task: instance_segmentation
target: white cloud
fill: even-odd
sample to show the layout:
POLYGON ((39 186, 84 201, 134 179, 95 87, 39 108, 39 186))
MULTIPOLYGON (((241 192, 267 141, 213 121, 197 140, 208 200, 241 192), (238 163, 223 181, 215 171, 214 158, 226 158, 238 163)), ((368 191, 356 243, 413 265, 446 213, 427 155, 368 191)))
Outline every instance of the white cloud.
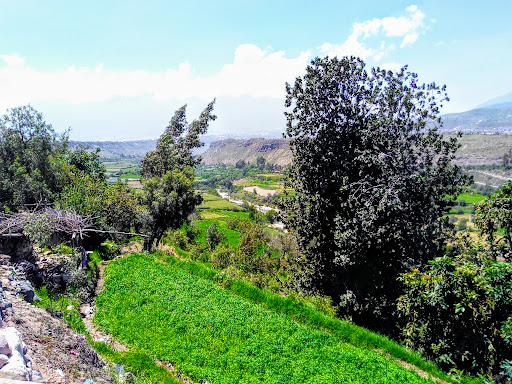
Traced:
POLYGON ((242 96, 277 98, 285 98, 285 82, 290 82, 303 72, 310 59, 310 51, 303 52, 294 58, 287 58, 283 51, 274 52, 261 49, 254 45, 246 44, 238 47, 235 52, 233 63, 225 65, 218 73, 208 77, 195 76, 189 62, 182 62, 177 69, 170 68, 163 72, 153 72, 142 70, 116 71, 105 68, 102 63, 93 68, 72 66, 62 71, 42 71, 25 64, 23 58, 16 55, 8 55, 0 56, 7 65, 0 66, 0 110, 14 106, 36 101, 62 101, 78 104, 88 102, 100 102, 117 97, 149 96, 160 100, 198 98, 207 100, 217 96, 237 97, 242 96))
POLYGON ((387 38, 402 38, 400 48, 410 45, 416 42, 420 35, 426 28, 424 21, 425 15, 416 5, 412 5, 406 8, 407 15, 398 17, 387 17, 380 19, 376 18, 358 23, 354 23, 352 34, 341 44, 324 43, 319 49, 323 53, 332 56, 358 56, 364 59, 372 58, 376 61, 379 61, 395 48, 395 44, 386 44, 386 40, 381 40, 377 47, 368 47, 364 40, 372 37, 384 39, 387 38))
POLYGON ((12 54, 10 55, 1 55, 0 58, 4 61, 7 66, 21 66, 24 64, 25 60, 16 54, 12 54))
POLYGON ((381 69, 390 70, 394 72, 399 72, 402 67, 403 66, 398 63, 394 62, 386 62, 388 63, 384 63, 379 67, 383 68, 381 69))

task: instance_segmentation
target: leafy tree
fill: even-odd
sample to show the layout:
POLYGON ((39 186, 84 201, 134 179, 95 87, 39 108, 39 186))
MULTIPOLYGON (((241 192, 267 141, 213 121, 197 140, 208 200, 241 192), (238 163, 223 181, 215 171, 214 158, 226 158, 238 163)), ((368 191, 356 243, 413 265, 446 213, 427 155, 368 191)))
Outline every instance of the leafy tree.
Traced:
POLYGON ((59 135, 53 130, 52 126, 45 122, 42 115, 29 105, 10 109, 0 119, 0 205, 16 210, 24 208, 25 204, 35 204, 42 201, 52 201, 55 194, 59 192, 61 187, 60 176, 60 163, 58 159, 65 155, 67 151, 67 133, 59 135))
POLYGON ((439 103, 448 99, 444 89, 434 84, 418 84, 417 75, 403 68, 397 73, 376 68, 367 71, 363 60, 353 58, 317 58, 307 67, 305 76, 297 78, 294 85, 287 84, 286 106, 292 109, 286 113, 287 121, 286 135, 289 139, 293 156, 288 183, 297 193, 284 199, 282 204, 288 225, 296 231, 302 248, 315 269, 311 279, 312 287, 338 301, 342 307, 340 313, 367 327, 390 333, 395 329, 394 313, 401 288, 396 278, 411 267, 418 267, 442 253, 448 222, 442 218, 467 180, 458 167, 450 164, 458 145, 456 138, 446 140, 437 132, 441 122, 439 116, 439 103))
POLYGON ((167 229, 179 229, 185 220, 202 201, 201 195, 195 192, 193 186, 194 174, 194 166, 201 162, 201 157, 193 157, 192 150, 203 145, 200 141, 199 136, 206 133, 209 123, 217 118, 213 113, 214 99, 203 111, 198 119, 189 124, 186 120, 186 105, 179 109, 172 118, 168 126, 158 141, 156 149, 148 153, 142 162, 141 167, 144 188, 139 202, 146 207, 144 213, 139 216, 150 235, 144 246, 147 251, 158 243, 167 229))
POLYGON ((512 264, 485 259, 483 250, 473 243, 463 253, 436 258, 421 270, 417 269, 400 277, 406 289, 398 304, 399 313, 406 322, 403 328, 403 337, 406 345, 419 351, 425 356, 434 360, 445 369, 455 368, 474 373, 480 372, 498 374, 501 365, 512 358, 512 264))
POLYGON ((475 223, 481 230, 482 234, 487 235, 488 239, 491 244, 499 243, 501 240, 505 240, 508 249, 505 256, 509 258, 512 251, 512 181, 508 181, 503 187, 479 203, 475 207, 475 223), (496 236, 497 229, 501 229, 503 236, 496 236))
POLYGON ((511 148, 503 155, 502 164, 503 167, 507 170, 511 169, 512 167, 512 148, 511 148))
POLYGON ((263 170, 264 166, 265 166, 266 160, 263 156, 258 156, 256 160, 256 164, 259 169, 262 170, 263 170))
POLYGON ((226 237, 216 224, 213 224, 207 228, 206 237, 206 242, 210 251, 212 251, 216 248, 218 244, 226 240, 226 237))
POLYGON ((244 168, 246 164, 244 160, 242 159, 241 159, 237 161, 235 165, 236 168, 240 169, 244 168))

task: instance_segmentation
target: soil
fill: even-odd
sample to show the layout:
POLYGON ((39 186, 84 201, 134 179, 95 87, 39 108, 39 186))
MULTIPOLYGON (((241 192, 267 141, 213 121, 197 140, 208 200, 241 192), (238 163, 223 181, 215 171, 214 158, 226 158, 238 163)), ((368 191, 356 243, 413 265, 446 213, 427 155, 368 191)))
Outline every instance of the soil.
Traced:
POLYGON ((83 383, 87 379, 92 379, 94 383, 110 383, 114 382, 108 367, 87 342, 86 337, 73 331, 62 319, 55 317, 44 309, 35 306, 18 297, 11 282, 16 273, 16 268, 7 261, 9 257, 1 256, 0 277, 2 282, 3 294, 6 302, 12 304, 11 310, 4 314, 3 327, 15 327, 22 335, 22 340, 26 344, 32 365, 32 369, 40 372, 47 383, 83 383))

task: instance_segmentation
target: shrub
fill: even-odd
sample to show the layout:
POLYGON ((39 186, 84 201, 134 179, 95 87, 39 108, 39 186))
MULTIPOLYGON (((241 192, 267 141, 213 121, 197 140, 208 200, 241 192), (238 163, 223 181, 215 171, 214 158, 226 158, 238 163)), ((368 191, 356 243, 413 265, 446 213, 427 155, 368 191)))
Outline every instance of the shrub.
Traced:
POLYGON ((474 247, 464 254, 441 257, 430 262, 423 272, 415 268, 411 273, 403 274, 400 279, 405 285, 406 292, 399 300, 398 310, 406 323, 402 330, 405 343, 438 363, 444 368, 456 368, 475 373, 482 371, 497 374, 501 363, 512 358, 512 280, 512 263, 508 263, 481 259, 478 255, 479 250, 474 247))
POLYGON ((210 251, 214 250, 218 244, 226 240, 226 237, 219 228, 216 224, 212 224, 212 225, 208 227, 206 234, 206 242, 210 251))
POLYGON ((219 245, 211 255, 211 260, 212 264, 215 269, 224 269, 233 263, 234 254, 234 250, 230 247, 225 245, 219 245))

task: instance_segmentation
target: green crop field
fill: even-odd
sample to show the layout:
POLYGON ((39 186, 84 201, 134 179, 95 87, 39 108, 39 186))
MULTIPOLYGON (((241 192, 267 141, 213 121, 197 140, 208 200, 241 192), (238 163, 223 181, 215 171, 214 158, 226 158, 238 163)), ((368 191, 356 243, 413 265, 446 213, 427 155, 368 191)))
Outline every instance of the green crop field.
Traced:
POLYGON ((203 203, 196 208, 200 211, 207 210, 238 210, 239 206, 236 204, 228 201, 219 197, 208 194, 203 194, 203 203))
POLYGON ((108 266, 105 287, 96 300, 97 310, 95 320, 104 330, 113 335, 128 346, 175 366, 177 371, 197 382, 227 383, 423 383, 428 381, 374 350, 358 347, 342 340, 333 334, 295 321, 290 317, 248 300, 218 286, 212 281, 190 274, 176 265, 162 263, 154 255, 132 255, 125 258, 113 261, 108 266))

